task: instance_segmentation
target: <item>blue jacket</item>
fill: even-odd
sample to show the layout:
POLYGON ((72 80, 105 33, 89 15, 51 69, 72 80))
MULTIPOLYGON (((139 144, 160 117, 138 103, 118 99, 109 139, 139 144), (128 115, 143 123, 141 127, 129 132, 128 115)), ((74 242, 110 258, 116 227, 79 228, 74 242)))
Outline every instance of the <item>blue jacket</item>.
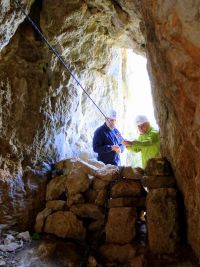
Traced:
POLYGON ((115 128, 111 130, 109 127, 108 128, 105 122, 103 125, 98 128, 97 129, 94 134, 93 141, 93 148, 94 152, 98 153, 98 160, 104 162, 105 164, 120 165, 120 154, 115 152, 116 151, 112 151, 112 146, 115 145, 121 146, 120 147, 122 153, 124 149, 124 147, 121 143, 123 139, 119 131, 115 128))

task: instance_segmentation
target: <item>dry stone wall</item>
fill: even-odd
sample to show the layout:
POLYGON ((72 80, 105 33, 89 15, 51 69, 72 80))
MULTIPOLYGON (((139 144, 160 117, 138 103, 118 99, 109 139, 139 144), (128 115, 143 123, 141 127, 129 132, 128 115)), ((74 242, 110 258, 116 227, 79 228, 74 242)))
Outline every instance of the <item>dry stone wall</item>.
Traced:
POLYGON ((128 167, 122 168, 110 165, 104 165, 95 167, 95 163, 89 164, 77 158, 72 158, 61 161, 54 165, 59 174, 55 174, 47 185, 46 196, 46 207, 36 216, 35 231, 41 233, 48 233, 67 240, 71 239, 82 244, 87 244, 90 249, 88 253, 102 263, 109 263, 122 264, 122 266, 134 266, 140 258, 141 264, 145 263, 143 258, 147 239, 147 229, 149 249, 151 253, 161 255, 175 253, 180 242, 178 207, 178 192, 176 188, 175 179, 172 175, 171 170, 167 161, 161 158, 157 158, 150 160, 145 171, 147 175, 144 177, 144 171, 140 169, 128 167), (143 189, 144 184, 149 189, 148 193, 143 189), (144 215, 145 209, 147 212, 147 225, 144 215))
POLYGON ((35 231, 52 234, 62 238, 83 241, 90 244, 92 251, 108 262, 117 262, 121 264, 127 262, 131 262, 135 256, 137 248, 134 244, 136 241, 136 222, 139 218, 138 208, 145 208, 145 199, 146 195, 141 184, 142 170, 133 169, 129 166, 123 170, 115 166, 102 164, 102 166, 98 168, 79 159, 74 158, 64 160, 55 164, 56 169, 63 175, 54 175, 53 179, 47 184, 46 199, 46 208, 39 213, 36 218, 35 231))

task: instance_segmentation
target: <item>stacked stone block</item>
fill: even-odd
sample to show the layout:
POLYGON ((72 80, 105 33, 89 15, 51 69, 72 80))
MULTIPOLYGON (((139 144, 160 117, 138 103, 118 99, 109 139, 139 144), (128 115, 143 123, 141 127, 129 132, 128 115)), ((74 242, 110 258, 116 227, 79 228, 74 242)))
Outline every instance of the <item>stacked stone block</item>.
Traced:
POLYGON ((149 161, 145 170, 145 175, 142 179, 142 183, 144 187, 147 187, 148 191, 147 199, 146 203, 147 207, 147 218, 148 240, 150 249, 152 253, 159 254, 169 254, 174 252, 179 239, 178 236, 178 213, 177 196, 176 181, 169 164, 165 159, 161 158, 154 158, 149 161))

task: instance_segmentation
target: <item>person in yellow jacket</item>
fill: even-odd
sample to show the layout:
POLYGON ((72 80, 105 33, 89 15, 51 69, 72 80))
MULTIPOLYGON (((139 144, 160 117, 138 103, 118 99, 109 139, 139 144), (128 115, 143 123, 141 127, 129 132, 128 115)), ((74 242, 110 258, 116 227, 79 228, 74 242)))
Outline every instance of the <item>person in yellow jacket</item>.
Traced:
POLYGON ((137 126, 140 134, 137 140, 131 141, 124 140, 122 143, 125 147, 126 146, 129 151, 137 152, 141 152, 142 160, 142 167, 145 168, 148 160, 151 158, 159 156, 160 152, 159 137, 159 131, 158 131, 151 126, 149 121, 147 117, 144 115, 138 115, 135 120, 137 126))

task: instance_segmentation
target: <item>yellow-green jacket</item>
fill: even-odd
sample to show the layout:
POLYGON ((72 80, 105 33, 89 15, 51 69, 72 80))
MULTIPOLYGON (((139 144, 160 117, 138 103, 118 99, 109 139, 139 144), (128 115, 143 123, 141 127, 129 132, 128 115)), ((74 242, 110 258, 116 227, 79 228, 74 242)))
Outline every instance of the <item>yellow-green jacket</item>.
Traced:
POLYGON ((133 141, 133 145, 127 147, 128 151, 141 152, 142 160, 142 167, 145 168, 148 160, 151 158, 158 156, 159 156, 160 152, 159 139, 159 132, 155 129, 152 127, 150 127, 148 131, 145 133, 140 135, 138 139, 138 140, 133 141))

